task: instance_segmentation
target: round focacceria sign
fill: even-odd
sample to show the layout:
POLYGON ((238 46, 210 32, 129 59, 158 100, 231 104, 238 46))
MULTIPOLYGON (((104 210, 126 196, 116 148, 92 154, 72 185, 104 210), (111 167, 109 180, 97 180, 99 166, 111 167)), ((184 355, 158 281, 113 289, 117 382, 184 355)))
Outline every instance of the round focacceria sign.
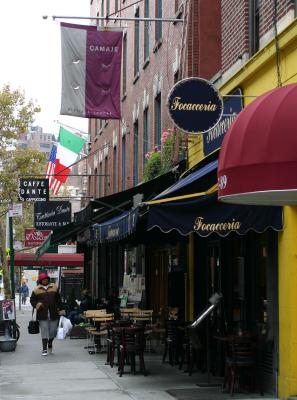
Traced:
POLYGON ((210 82, 200 78, 191 77, 181 80, 172 88, 168 96, 167 104, 169 113, 172 120, 176 126, 185 132, 192 133, 201 133, 211 130, 220 121, 223 111, 223 104, 222 99, 218 91, 210 82))

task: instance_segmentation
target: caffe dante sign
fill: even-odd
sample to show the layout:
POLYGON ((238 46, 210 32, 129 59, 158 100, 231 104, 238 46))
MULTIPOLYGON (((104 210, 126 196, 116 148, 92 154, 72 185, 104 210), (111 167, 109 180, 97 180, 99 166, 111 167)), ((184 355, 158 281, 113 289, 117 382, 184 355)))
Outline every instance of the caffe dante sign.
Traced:
POLYGON ((223 110, 223 104, 221 96, 215 87, 209 82, 201 78, 196 78, 192 77, 181 80, 172 88, 168 96, 167 102, 169 114, 174 124, 184 132, 193 133, 201 133, 206 132, 213 128, 220 121, 223 110))
POLYGON ((49 200, 49 183, 48 179, 35 179, 29 178, 31 179, 19 179, 19 201, 38 202, 44 202, 49 200))
POLYGON ((69 224, 71 221, 71 203, 67 201, 49 201, 51 202, 37 203, 34 204, 34 225, 36 229, 41 230, 53 230, 69 224))

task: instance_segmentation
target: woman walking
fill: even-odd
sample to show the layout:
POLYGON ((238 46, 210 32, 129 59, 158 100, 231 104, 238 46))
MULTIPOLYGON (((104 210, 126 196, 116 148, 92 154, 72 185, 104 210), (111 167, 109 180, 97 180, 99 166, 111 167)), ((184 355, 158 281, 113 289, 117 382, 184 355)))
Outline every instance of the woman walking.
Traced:
POLYGON ((45 273, 41 273, 38 280, 39 282, 38 286, 33 290, 30 298, 30 302, 33 308, 36 308, 37 313, 36 318, 39 322, 42 340, 42 355, 45 356, 52 353, 53 341, 56 335, 58 326, 59 316, 65 314, 65 311, 60 308, 62 308, 60 295, 57 286, 50 282, 49 276, 45 273))

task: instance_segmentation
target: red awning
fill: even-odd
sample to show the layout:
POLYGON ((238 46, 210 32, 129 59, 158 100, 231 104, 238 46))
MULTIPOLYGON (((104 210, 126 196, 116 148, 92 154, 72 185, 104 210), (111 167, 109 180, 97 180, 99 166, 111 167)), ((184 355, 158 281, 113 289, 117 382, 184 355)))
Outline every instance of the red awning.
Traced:
POLYGON ((219 187, 218 196, 219 200, 230 203, 247 204, 272 205, 297 204, 297 135, 296 131, 297 123, 297 84, 291 84, 273 90, 259 97, 240 112, 228 131, 223 141, 219 157, 218 174, 218 183, 219 187))
POLYGON ((82 268, 79 268, 75 269, 64 269, 61 271, 61 275, 63 276, 70 275, 82 274, 84 273, 84 269, 82 268))
POLYGON ((72 254, 65 254, 51 253, 47 253, 37 259, 35 254, 23 253, 20 252, 15 254, 15 266, 58 266, 80 267, 84 266, 84 253, 72 254))

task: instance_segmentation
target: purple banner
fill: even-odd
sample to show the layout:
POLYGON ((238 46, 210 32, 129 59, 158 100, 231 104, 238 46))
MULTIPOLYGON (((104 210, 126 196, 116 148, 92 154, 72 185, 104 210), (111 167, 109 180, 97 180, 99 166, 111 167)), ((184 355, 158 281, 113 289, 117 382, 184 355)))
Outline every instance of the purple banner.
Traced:
POLYGON ((61 114, 90 118, 109 119, 121 119, 120 104, 120 88, 121 66, 122 40, 122 32, 98 31, 96 26, 87 26, 61 23, 62 57, 62 91, 61 114))

